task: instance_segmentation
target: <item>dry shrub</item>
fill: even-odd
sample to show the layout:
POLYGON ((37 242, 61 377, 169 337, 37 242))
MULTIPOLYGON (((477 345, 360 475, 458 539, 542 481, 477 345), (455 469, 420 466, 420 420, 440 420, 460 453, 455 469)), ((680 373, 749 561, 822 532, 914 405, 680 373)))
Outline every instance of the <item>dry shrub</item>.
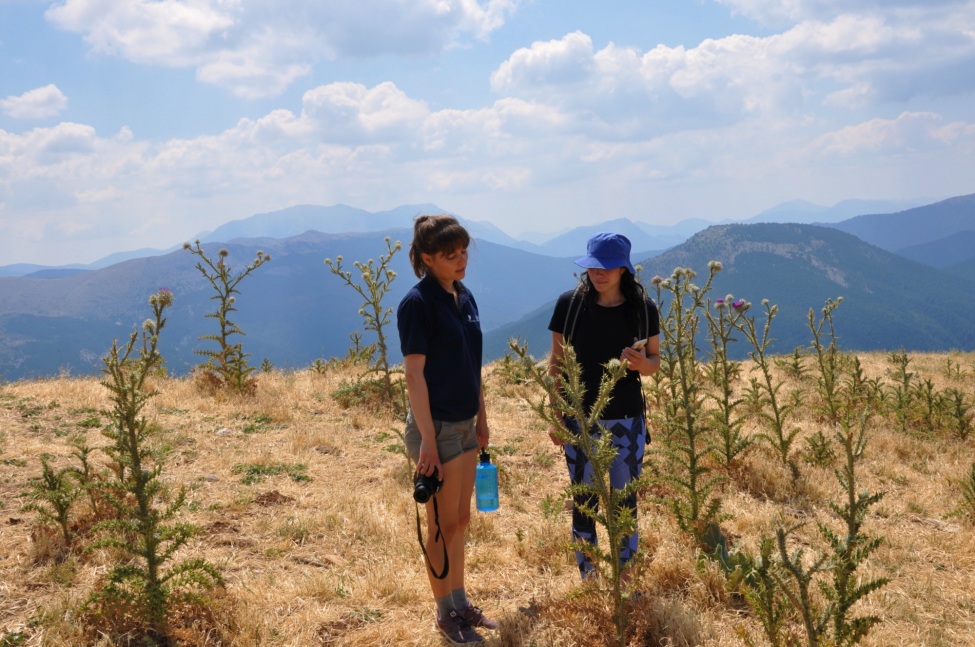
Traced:
POLYGON ((780 504, 804 507, 811 501, 822 499, 821 485, 824 480, 823 475, 829 472, 806 465, 800 468, 799 479, 794 479, 788 468, 784 466, 778 458, 765 451, 750 453, 732 472, 731 480, 734 490, 745 493, 749 496, 761 501, 770 501, 780 504))
POLYGON ((69 554, 69 548, 65 542, 64 537, 57 527, 49 524, 33 524, 30 532, 31 546, 31 556, 33 563, 38 564, 51 561, 61 561, 69 554))
POLYGON ((86 606, 79 618, 79 623, 85 633, 85 638, 92 644, 103 637, 110 637, 112 646, 131 647, 150 645, 166 646, 187 645, 212 645, 216 647, 236 644, 235 637, 239 632, 237 620, 237 602, 224 588, 217 588, 207 592, 206 597, 175 599, 168 612, 167 638, 162 638, 147 630, 137 603, 128 604, 125 598, 100 599, 86 606))
POLYGON ((682 601, 664 597, 654 597, 644 596, 632 602, 630 613, 632 620, 628 644, 633 646, 652 645, 671 645, 675 647, 688 647, 701 644, 702 631, 698 617, 682 601))
POLYGON ((214 397, 223 396, 228 394, 228 390, 223 380, 217 373, 212 370, 204 368, 198 368, 192 372, 192 381, 197 391, 202 395, 208 397, 214 397))

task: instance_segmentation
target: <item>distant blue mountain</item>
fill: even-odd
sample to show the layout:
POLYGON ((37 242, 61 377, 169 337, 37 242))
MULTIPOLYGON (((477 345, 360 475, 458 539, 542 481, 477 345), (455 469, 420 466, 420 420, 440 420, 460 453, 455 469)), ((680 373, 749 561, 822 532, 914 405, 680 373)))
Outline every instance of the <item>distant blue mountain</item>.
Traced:
MULTIPOLYGON (((230 221, 211 231, 201 232, 188 241, 181 241, 166 249, 148 248, 118 252, 86 265, 45 266, 33 264, 0 265, 0 276, 59 277, 71 270, 101 269, 123 261, 166 254, 180 249, 183 242, 226 242, 241 238, 285 238, 311 231, 327 233, 374 232, 392 228, 411 227, 414 217, 421 214, 451 213, 435 204, 401 205, 388 211, 372 212, 342 204, 329 206, 299 205, 230 221)), ((557 233, 533 233, 514 238, 489 222, 469 220, 453 213, 467 227, 474 237, 527 252, 565 258, 582 255, 589 236, 599 231, 614 230, 629 236, 635 250, 659 252, 679 244, 695 233, 715 224, 731 224, 728 220, 716 221, 697 218, 684 220, 672 225, 658 225, 621 217, 583 226, 565 229, 557 233)), ((767 210, 745 222, 830 222, 865 213, 880 213, 904 208, 920 201, 884 201, 846 200, 830 208, 802 201, 787 202, 767 210)))
POLYGON ((889 251, 894 251, 921 244, 946 239, 959 233, 975 229, 975 194, 951 198, 935 203, 895 213, 862 215, 833 224, 833 227, 852 234, 873 245, 889 251))
POLYGON ((975 230, 968 230, 954 233, 949 236, 933 241, 909 246, 897 251, 898 255, 940 269, 945 269, 965 262, 975 258, 975 230))
POLYGON ((893 213, 930 203, 933 200, 872 200, 848 199, 829 207, 802 200, 796 200, 782 203, 741 222, 746 223, 777 223, 822 224, 839 222, 859 215, 893 213))
MULTIPOLYGON (((198 338, 216 332, 214 320, 203 316, 214 309, 212 288, 195 267, 197 258, 183 249, 166 254, 127 261, 104 268, 53 279, 0 276, 0 379, 16 379, 68 373, 89 374, 97 372, 113 339, 125 338, 147 318, 149 296, 164 286, 176 296, 161 341, 168 371, 181 375, 201 361, 195 350, 208 347, 198 338)), ((325 234, 315 231, 284 239, 262 238, 202 244, 212 258, 220 248, 227 249, 230 268, 241 268, 254 259, 257 249, 271 255, 271 260, 240 284, 234 320, 247 335, 240 340, 258 365, 265 357, 280 368, 300 368, 320 359, 345 356, 350 345, 350 334, 362 330, 361 297, 330 272, 323 259, 343 256, 345 267, 354 271, 354 260, 365 261, 385 253, 385 237, 408 244, 412 229, 402 228, 356 234, 325 234)), ((466 283, 472 289, 480 309, 483 329, 489 330, 517 318, 543 301, 551 291, 569 289, 575 282, 571 261, 528 253, 475 238, 466 283)), ((396 254, 391 267, 397 274, 386 303, 393 308, 416 280, 404 249, 396 254)), ((392 360, 400 361, 395 325, 389 329, 392 360)))
MULTIPOLYGON (((532 352, 547 354, 550 337, 546 328, 555 296, 574 285, 578 269, 571 261, 584 253, 586 239, 596 230, 615 229, 634 238, 634 262, 643 266, 644 277, 669 274, 676 266, 691 267, 704 274, 709 260, 721 260, 725 267, 715 288, 758 301, 765 297, 780 306, 774 352, 790 352, 794 346, 808 344, 805 319, 809 310, 819 310, 825 298, 845 297, 838 318, 841 347, 854 350, 975 350, 975 257, 955 263, 971 240, 975 196, 964 196, 898 213, 857 217, 830 227, 799 224, 730 224, 709 226, 661 253, 646 241, 660 241, 661 231, 623 218, 564 233, 527 251, 510 244, 510 238, 488 223, 465 222, 475 235, 468 281, 481 308, 488 361, 504 356, 510 336, 532 340, 532 352), (940 255, 951 264, 943 272, 882 249, 870 237, 880 237, 895 250, 904 249, 903 240, 934 246, 923 254, 940 255), (861 228, 862 238, 840 231, 841 227, 861 228)), ((113 338, 125 338, 146 318, 148 295, 165 286, 177 296, 162 343, 168 370, 178 375, 199 362, 200 336, 212 333, 212 289, 195 268, 193 255, 181 249, 154 253, 100 267, 7 266, 30 276, 0 276, 0 379, 97 372, 113 338)), ((243 267, 260 248, 273 258, 242 285, 237 322, 247 334, 243 345, 258 364, 264 357, 280 368, 302 367, 316 359, 345 355, 351 332, 361 332, 360 297, 329 273, 323 259, 344 256, 347 265, 383 254, 386 235, 407 244, 416 212, 437 209, 431 205, 411 206, 377 215, 346 207, 295 208, 286 219, 267 214, 227 225, 222 235, 238 237, 202 243, 212 253, 226 247, 231 267, 243 267), (400 219, 400 226, 377 231, 322 233, 305 227, 375 225, 400 219), (300 234, 281 237, 269 235, 290 229, 300 234), (257 237, 236 236, 260 231, 257 237)), ((398 276, 387 303, 393 306, 415 280, 403 250, 392 264, 398 276)))

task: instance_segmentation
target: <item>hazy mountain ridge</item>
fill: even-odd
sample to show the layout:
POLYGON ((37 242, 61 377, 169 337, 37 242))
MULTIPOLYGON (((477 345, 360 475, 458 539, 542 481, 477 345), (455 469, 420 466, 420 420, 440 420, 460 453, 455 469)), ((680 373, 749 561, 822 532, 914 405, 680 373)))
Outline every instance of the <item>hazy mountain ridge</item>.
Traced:
MULTIPOLYGON (((433 204, 403 205, 387 211, 372 212, 342 204, 328 206, 298 205, 230 221, 211 231, 200 232, 187 240, 207 242, 229 242, 239 238, 289 238, 312 230, 326 233, 375 232, 392 228, 411 227, 413 218, 418 214, 452 213, 433 204)), ((663 250, 679 244, 695 233, 715 224, 734 224, 729 220, 714 221, 701 218, 690 218, 671 225, 658 225, 622 217, 604 219, 595 225, 572 228, 553 233, 529 233, 515 239, 489 222, 469 220, 457 214, 451 214, 459 218, 476 238, 534 253, 558 257, 578 256, 593 232, 614 228, 630 236, 634 250, 663 250)), ((743 222, 807 222, 813 220, 830 223, 873 208, 877 212, 895 211, 916 201, 888 201, 846 200, 829 207, 798 200, 775 206, 743 222)), ((0 265, 0 276, 31 276, 39 278, 57 278, 76 272, 103 268, 128 260, 166 254, 180 249, 183 240, 167 248, 130 250, 115 253, 89 264, 74 264, 58 266, 23 264, 0 265)))
MULTIPOLYGON (((198 337, 215 332, 215 322, 203 315, 214 310, 213 289, 195 267, 197 258, 183 249, 165 255, 138 259, 60 279, 0 278, 0 376, 6 379, 53 374, 65 369, 72 373, 88 373, 100 370, 100 359, 115 338, 125 338, 148 316, 148 296, 163 287, 175 293, 162 343, 169 370, 179 375, 201 361, 193 350, 207 347, 198 337)), ((326 234, 312 232, 282 240, 270 238, 203 244, 211 258, 220 247, 229 250, 228 262, 235 273, 253 260, 258 249, 271 255, 271 261, 242 281, 233 319, 245 331, 244 348, 257 364, 265 357, 280 367, 305 367, 317 358, 344 356, 350 346, 349 333, 362 329, 361 298, 329 271, 323 259, 343 257, 343 267, 359 277, 352 262, 376 259, 385 252, 384 237, 409 243, 410 229, 394 229, 383 232, 356 234, 326 234)), ((544 294, 554 285, 572 286, 572 261, 531 254, 477 239, 471 249, 471 269, 466 282, 475 294, 486 331, 518 317, 538 304, 538 294, 544 294)), ((393 308, 416 280, 404 249, 395 255, 390 267, 398 274, 385 301, 393 308)), ((389 331, 394 359, 398 359, 395 324, 389 331)))
POLYGON ((848 199, 831 206, 818 205, 804 200, 794 200, 777 205, 741 222, 741 224, 772 223, 823 224, 837 223, 864 214, 878 214, 898 212, 935 202, 931 200, 876 200, 848 199))
POLYGON ((893 251, 916 245, 947 239, 959 232, 975 229, 975 194, 969 194, 918 207, 895 213, 862 215, 831 225, 836 228, 856 236, 869 243, 886 250, 893 251))
MULTIPOLYGON (((787 352, 810 343, 806 321, 810 308, 818 312, 827 298, 845 297, 837 316, 841 347, 867 351, 880 349, 943 350, 975 348, 973 336, 975 259, 954 243, 971 230, 973 195, 897 214, 912 227, 923 227, 946 207, 952 217, 941 219, 958 229, 924 246, 929 258, 948 260, 947 245, 959 249, 943 271, 885 251, 835 227, 793 224, 714 224, 661 254, 635 243, 634 260, 642 259, 644 281, 655 274, 668 277, 676 266, 691 267, 703 276, 711 259, 724 263, 714 295, 730 292, 759 304, 764 297, 780 307, 773 329, 775 352, 787 352)), ((200 335, 212 334, 214 322, 202 315, 213 310, 212 289, 195 268, 196 258, 182 249, 79 272, 35 269, 31 277, 0 277, 0 378, 9 379, 62 372, 94 373, 113 338, 125 338, 147 317, 147 296, 164 286, 176 295, 163 348, 170 370, 180 374, 199 362, 200 335)), ((264 237, 203 244, 211 255, 221 246, 230 250, 230 267, 243 268, 260 248, 273 259, 244 282, 235 320, 248 335, 243 341, 255 364, 266 358, 279 367, 300 367, 318 358, 344 355, 350 345, 349 334, 362 328, 359 296, 329 273, 323 259, 343 256, 350 271, 354 260, 376 259, 385 252, 384 236, 408 244, 412 232, 407 226, 376 232, 329 234, 310 230, 287 238, 264 237)), ((555 297, 575 284, 573 259, 583 255, 586 239, 595 230, 616 229, 638 237, 639 224, 620 218, 568 233, 554 243, 572 251, 561 257, 527 251, 476 236, 467 281, 480 305, 488 360, 503 356, 509 336, 528 340, 533 354, 545 355, 551 340, 546 328, 555 297)), ((393 307, 415 280, 404 248, 393 261, 398 276, 385 303, 393 307)), ((397 215, 411 221, 416 205, 397 215)), ((369 212, 343 207, 355 218, 369 212)), ((287 226, 299 228, 309 224, 299 218, 287 226)), ((272 214, 257 223, 267 228, 272 214)), ((480 230, 499 235, 491 225, 480 230)))
MULTIPOLYGON (((913 245, 897 250, 897 255, 941 269, 947 269, 975 258, 975 229, 957 232, 949 236, 933 241, 913 245)), ((975 228, 975 221, 970 224, 975 228)))

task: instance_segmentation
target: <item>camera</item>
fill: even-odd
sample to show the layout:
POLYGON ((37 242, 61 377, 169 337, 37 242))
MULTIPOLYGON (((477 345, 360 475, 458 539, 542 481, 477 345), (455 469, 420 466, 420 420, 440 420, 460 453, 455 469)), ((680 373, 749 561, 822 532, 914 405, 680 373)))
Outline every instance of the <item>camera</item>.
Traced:
POLYGON ((442 488, 442 480, 438 479, 436 473, 428 476, 416 471, 414 478, 414 484, 413 497, 416 502, 421 503, 425 503, 442 488))

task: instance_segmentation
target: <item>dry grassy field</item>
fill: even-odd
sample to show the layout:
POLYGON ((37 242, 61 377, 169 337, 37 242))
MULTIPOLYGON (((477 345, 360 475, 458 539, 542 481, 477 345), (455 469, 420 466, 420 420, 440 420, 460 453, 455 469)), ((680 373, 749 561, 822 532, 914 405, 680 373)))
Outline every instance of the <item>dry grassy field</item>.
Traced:
MULTIPOLYGON (((260 373, 255 397, 236 399, 203 396, 190 379, 158 379, 146 414, 161 427, 157 441, 168 450, 162 480, 189 490, 184 517, 203 529, 181 557, 203 556, 219 567, 227 581, 209 616, 186 619, 182 644, 255 646, 386 645, 426 647, 443 644, 433 627, 433 606, 417 543, 410 474, 399 444, 400 421, 382 406, 340 407, 332 393, 358 376, 356 368, 332 368, 325 372, 260 373)), ((500 467, 501 510, 474 514, 468 537, 468 590, 473 600, 503 625, 487 639, 491 645, 578 646, 611 644, 608 595, 596 585, 582 586, 568 548, 569 516, 563 507, 566 474, 562 456, 523 399, 532 391, 508 381, 495 363, 486 369, 486 395, 495 461, 500 467)), ((885 495, 872 509, 863 532, 885 540, 866 565, 863 575, 891 580, 853 610, 882 617, 862 644, 877 647, 975 645, 975 538, 970 518, 947 515, 961 505, 960 486, 975 459, 975 439, 896 431, 888 420, 872 421, 859 486, 885 495)), ((93 445, 106 444, 98 429, 107 422, 108 392, 97 378, 65 378, 0 384, 0 645, 110 645, 86 632, 76 611, 111 566, 107 553, 72 551, 60 557, 26 505, 29 480, 40 475, 40 455, 51 454, 54 466, 70 463, 70 437, 84 433, 93 445)), ((653 486, 642 496, 639 521, 643 554, 633 587, 641 593, 629 606, 634 645, 729 646, 766 643, 760 624, 738 597, 727 592, 724 575, 675 524, 671 514, 652 498, 662 490, 653 486)), ((761 537, 773 535, 777 527, 810 521, 797 533, 809 553, 824 550, 813 521, 831 521, 827 502, 842 495, 832 470, 801 462, 801 477, 795 485, 774 457, 758 448, 750 453, 723 487, 723 528, 738 549, 755 552, 761 537)), ((970 355, 911 355, 911 368, 940 388, 950 386, 975 395, 975 358, 970 355), (944 368, 949 357, 962 371, 952 374, 944 368)), ((886 381, 890 364, 883 354, 860 355, 866 374, 886 381)), ((810 410, 797 411, 802 439, 825 429, 810 410)), ((808 404, 816 385, 810 378, 787 386, 806 390, 808 404)))

